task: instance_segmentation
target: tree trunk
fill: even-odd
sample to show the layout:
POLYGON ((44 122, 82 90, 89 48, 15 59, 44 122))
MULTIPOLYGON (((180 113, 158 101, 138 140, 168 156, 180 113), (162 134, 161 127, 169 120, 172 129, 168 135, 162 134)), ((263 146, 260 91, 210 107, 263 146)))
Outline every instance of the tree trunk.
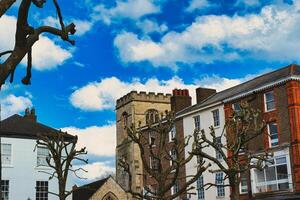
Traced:
POLYGON ((239 189, 239 184, 235 179, 231 180, 229 179, 230 186, 231 192, 230 199, 233 200, 239 200, 239 194, 240 196, 239 189))

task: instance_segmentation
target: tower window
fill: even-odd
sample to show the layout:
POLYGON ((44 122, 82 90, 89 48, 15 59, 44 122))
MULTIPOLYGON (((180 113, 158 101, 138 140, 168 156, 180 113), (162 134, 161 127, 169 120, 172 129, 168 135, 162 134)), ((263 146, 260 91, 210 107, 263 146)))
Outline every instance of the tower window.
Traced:
POLYGON ((126 112, 125 111, 122 115, 123 126, 125 129, 128 125, 128 113, 126 112))
POLYGON ((150 124, 155 123, 159 121, 159 114, 157 110, 153 109, 149 109, 146 113, 146 124, 150 124))

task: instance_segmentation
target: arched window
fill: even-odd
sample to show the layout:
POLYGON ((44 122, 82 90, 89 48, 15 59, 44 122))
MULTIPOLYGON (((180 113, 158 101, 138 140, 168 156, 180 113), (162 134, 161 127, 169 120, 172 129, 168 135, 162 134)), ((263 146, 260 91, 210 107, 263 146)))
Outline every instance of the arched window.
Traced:
POLYGON ((146 111, 146 124, 150 124, 155 123, 159 121, 159 114, 157 110, 153 109, 150 109, 146 111))
POLYGON ((124 129, 125 128, 128 126, 128 113, 127 112, 123 112, 122 117, 122 121, 124 129))
POLYGON ((117 196, 111 192, 109 192, 101 199, 104 200, 118 200, 117 196))

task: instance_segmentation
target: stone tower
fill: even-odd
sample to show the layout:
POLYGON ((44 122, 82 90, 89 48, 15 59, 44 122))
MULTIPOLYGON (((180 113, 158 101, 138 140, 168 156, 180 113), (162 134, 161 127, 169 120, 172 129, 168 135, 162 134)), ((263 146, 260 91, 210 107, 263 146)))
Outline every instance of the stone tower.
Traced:
MULTIPOLYGON (((120 159, 125 159, 130 165, 131 170, 132 174, 132 187, 133 191, 140 192, 143 188, 143 178, 141 174, 143 173, 143 168, 139 149, 136 144, 129 141, 126 131, 124 128, 126 124, 129 125, 133 123, 137 125, 140 121, 142 126, 146 124, 146 116, 156 116, 156 114, 164 113, 166 110, 171 111, 171 94, 167 94, 165 95, 161 93, 156 94, 151 92, 148 93, 144 92, 137 93, 136 91, 133 91, 117 100, 116 107, 116 124, 117 138, 116 157, 117 161, 120 159), (150 111, 152 115, 147 115, 150 111)), ((119 166, 116 166, 116 180, 124 189, 128 189, 128 177, 119 166)), ((147 120, 151 120, 150 118, 147 120)))

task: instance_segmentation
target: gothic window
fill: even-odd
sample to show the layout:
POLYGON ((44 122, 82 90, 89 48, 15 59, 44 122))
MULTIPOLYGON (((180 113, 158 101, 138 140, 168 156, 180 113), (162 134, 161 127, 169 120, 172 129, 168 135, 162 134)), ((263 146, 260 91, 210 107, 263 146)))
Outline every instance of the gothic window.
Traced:
POLYGON ((146 124, 150 124, 155 123, 159 121, 159 114, 157 110, 153 109, 150 109, 146 111, 146 124))

